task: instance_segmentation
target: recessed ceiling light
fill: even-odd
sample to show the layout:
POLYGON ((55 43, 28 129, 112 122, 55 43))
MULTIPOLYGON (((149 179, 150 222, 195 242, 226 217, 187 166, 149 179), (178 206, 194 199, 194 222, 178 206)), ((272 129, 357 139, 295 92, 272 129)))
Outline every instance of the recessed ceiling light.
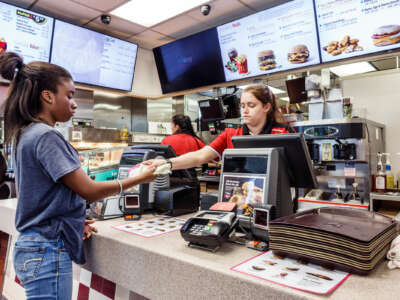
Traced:
MULTIPOLYGON (((286 93, 285 91, 277 88, 271 87, 273 86, 268 86, 272 93, 273 92, 275 94, 279 94, 286 93)), ((242 85, 238 86, 239 88, 244 89, 249 86, 253 84, 249 84, 247 85, 242 85)))
POLYGON ((330 71, 340 77, 348 76, 358 74, 376 71, 376 68, 368 62, 357 62, 359 63, 354 63, 330 68, 330 71))
POLYGON ((200 0, 132 0, 111 11, 111 14, 146 27, 150 27, 184 12, 210 1, 200 0))

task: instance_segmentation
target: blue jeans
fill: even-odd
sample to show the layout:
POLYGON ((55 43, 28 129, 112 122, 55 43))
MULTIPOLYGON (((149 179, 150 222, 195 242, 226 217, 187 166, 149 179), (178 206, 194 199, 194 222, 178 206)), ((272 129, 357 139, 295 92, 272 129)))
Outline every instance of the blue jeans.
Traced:
POLYGON ((51 240, 32 230, 27 230, 20 234, 15 244, 13 256, 16 275, 24 286, 27 300, 35 299, 36 300, 71 300, 72 294, 72 261, 69 255, 66 251, 61 237, 51 240))

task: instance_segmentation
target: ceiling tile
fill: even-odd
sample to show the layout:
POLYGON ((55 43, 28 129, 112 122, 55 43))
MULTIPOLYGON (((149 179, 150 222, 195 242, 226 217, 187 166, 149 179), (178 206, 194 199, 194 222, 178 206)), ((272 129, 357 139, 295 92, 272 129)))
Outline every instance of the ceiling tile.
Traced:
POLYGON ((111 23, 108 25, 103 24, 101 21, 100 17, 97 18, 88 24, 88 25, 92 25, 105 31, 118 32, 123 35, 127 37, 137 34, 147 29, 146 28, 146 27, 133 23, 115 16, 112 16, 111 23))
POLYGON ((173 38, 167 36, 151 30, 147 30, 145 31, 140 33, 140 34, 133 36, 128 39, 131 41, 139 44, 142 48, 151 49, 166 43, 173 41, 173 38))
POLYGON ((216 26, 239 18, 251 14, 255 11, 244 5, 237 0, 215 0, 210 2, 211 10, 209 15, 205 16, 201 13, 199 8, 193 9, 186 13, 186 14, 203 22, 210 24, 210 26, 216 26))
POLYGON ((91 8, 105 12, 108 12, 116 8, 129 1, 130 0, 111 0, 113 1, 107 0, 70 0, 76 3, 81 4, 87 7, 91 8))
POLYGON ((38 11, 45 13, 58 18, 73 22, 74 23, 80 25, 84 24, 100 15, 101 12, 81 5, 76 3, 69 0, 56 0, 58 1, 50 0, 40 0, 36 2, 33 8, 38 11))
POLYGON ((162 23, 158 25, 152 27, 151 30, 176 38, 180 38, 189 35, 193 33, 198 32, 210 27, 208 24, 198 20, 186 15, 180 15, 162 23))
POLYGON ((91 22, 85 25, 85 27, 89 29, 90 29, 106 34, 125 40, 129 38, 132 35, 116 30, 111 30, 104 25, 93 22, 91 22))
POLYGON ((27 8, 33 3, 36 1, 34 0, 1 0, 1 2, 3 2, 16 6, 21 7, 26 9, 27 8))
POLYGON ((260 11, 272 7, 288 2, 288 0, 238 0, 256 11, 260 11))

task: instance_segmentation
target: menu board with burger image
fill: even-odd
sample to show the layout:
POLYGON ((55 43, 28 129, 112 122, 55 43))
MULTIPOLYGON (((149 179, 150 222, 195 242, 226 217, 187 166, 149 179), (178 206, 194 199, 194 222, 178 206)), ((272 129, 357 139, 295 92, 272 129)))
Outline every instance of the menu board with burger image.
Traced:
POLYGON ((235 175, 236 176, 228 175, 224 175, 222 181, 223 179, 222 202, 232 202, 237 204, 237 214, 245 216, 251 216, 253 211, 254 205, 263 205, 264 201, 264 195, 265 177, 235 175))
POLYGON ((0 53, 7 51, 15 52, 21 55, 26 63, 33 61, 42 61, 49 62, 50 50, 53 26, 53 18, 49 17, 20 8, 0 2, 0 53))
POLYGON ((316 30, 313 1, 301 0, 296 0, 274 7, 221 26, 217 27, 219 43, 226 81, 234 80, 276 72, 320 63, 316 30))
POLYGON ((322 62, 327 62, 396 48, 400 47, 400 0, 378 0, 371 1, 349 0, 315 0, 317 19, 321 50, 322 62))

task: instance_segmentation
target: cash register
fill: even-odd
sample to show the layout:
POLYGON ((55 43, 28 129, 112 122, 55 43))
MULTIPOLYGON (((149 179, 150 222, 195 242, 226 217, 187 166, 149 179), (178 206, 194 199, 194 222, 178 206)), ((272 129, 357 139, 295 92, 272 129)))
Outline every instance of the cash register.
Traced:
MULTIPOLYGON (((303 134, 282 134, 278 135, 240 136, 231 138, 235 149, 226 149, 223 154, 222 161, 222 170, 218 198, 219 202, 228 202, 236 204, 237 208, 236 212, 240 227, 251 231, 254 237, 268 243, 268 226, 270 220, 295 213, 295 202, 292 198, 290 188, 315 188, 317 184, 307 146, 303 134)), ((225 215, 213 216, 208 210, 189 219, 181 229, 181 233, 185 240, 200 245, 213 249, 217 238, 204 230, 212 222, 223 219, 225 215)), ((219 233, 221 238, 227 231, 221 230, 213 233, 219 233)))

